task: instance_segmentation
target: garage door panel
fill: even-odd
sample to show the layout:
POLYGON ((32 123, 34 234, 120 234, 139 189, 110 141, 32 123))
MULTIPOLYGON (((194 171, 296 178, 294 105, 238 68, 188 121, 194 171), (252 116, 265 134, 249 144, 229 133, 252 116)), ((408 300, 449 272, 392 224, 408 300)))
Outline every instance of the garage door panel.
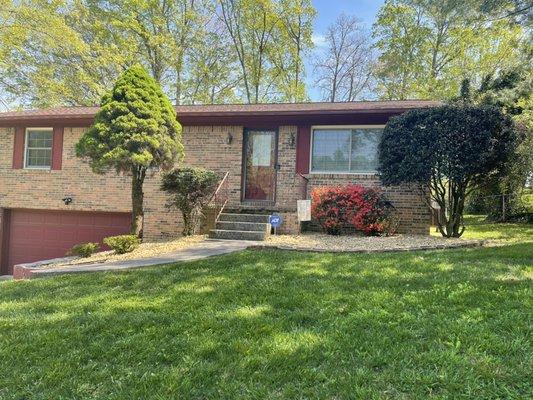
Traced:
POLYGON ((102 243, 102 239, 108 236, 128 233, 132 214, 126 213, 67 212, 61 211, 19 210, 12 210, 10 220, 8 254, 8 268, 10 272, 14 264, 33 262, 52 258, 63 257, 70 248, 76 244, 90 242, 102 243))

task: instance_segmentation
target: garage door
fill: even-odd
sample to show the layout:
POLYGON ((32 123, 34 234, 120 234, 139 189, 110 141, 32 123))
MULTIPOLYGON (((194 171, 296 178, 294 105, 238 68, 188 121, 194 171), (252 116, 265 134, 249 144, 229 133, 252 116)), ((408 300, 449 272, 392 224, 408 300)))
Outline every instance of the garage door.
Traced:
POLYGON ((76 244, 90 242, 102 243, 102 239, 109 236, 128 233, 132 215, 128 213, 70 212, 58 211, 26 210, 11 210, 10 214, 8 248, 7 256, 9 273, 11 273, 13 265, 65 256, 67 251, 76 244))

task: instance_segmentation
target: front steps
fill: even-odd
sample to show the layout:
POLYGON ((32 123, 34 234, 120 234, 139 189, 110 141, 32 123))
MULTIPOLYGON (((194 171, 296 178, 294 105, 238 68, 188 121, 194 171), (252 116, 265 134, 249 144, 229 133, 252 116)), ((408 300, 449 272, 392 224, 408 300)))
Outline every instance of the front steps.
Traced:
POLYGON ((263 241, 270 235, 271 227, 269 220, 269 215, 257 214, 223 213, 221 213, 216 223, 215 229, 211 230, 208 236, 213 239, 246 240, 263 241))

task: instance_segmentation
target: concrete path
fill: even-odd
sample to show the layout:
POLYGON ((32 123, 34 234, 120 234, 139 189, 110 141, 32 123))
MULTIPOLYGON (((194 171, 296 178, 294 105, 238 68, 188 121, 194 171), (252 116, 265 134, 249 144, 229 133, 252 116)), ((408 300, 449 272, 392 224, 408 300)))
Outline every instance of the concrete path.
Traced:
POLYGON ((105 271, 113 271, 131 269, 172 263, 202 259, 213 256, 231 253, 243 250, 258 243, 254 241, 228 240, 206 240, 193 247, 163 254, 156 257, 142 258, 130 260, 89 264, 81 264, 54 268, 36 267, 25 265, 15 266, 24 268, 24 271, 19 271, 20 275, 15 272, 16 278, 32 278, 62 274, 73 273, 105 271))

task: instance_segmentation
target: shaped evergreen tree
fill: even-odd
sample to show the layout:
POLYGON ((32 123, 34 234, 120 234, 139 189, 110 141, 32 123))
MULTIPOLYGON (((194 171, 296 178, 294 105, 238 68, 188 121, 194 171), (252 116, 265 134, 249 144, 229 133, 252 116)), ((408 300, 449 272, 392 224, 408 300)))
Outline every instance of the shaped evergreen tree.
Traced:
POLYGON ((143 184, 149 168, 170 169, 183 154, 183 146, 181 142, 181 127, 176 118, 175 110, 157 82, 139 65, 135 65, 124 72, 119 78, 111 91, 102 98, 101 107, 96 115, 94 123, 76 145, 77 156, 88 160, 94 173, 102 174, 113 168, 119 173, 130 174, 132 179, 132 216, 131 233, 142 238, 143 224, 143 184))

